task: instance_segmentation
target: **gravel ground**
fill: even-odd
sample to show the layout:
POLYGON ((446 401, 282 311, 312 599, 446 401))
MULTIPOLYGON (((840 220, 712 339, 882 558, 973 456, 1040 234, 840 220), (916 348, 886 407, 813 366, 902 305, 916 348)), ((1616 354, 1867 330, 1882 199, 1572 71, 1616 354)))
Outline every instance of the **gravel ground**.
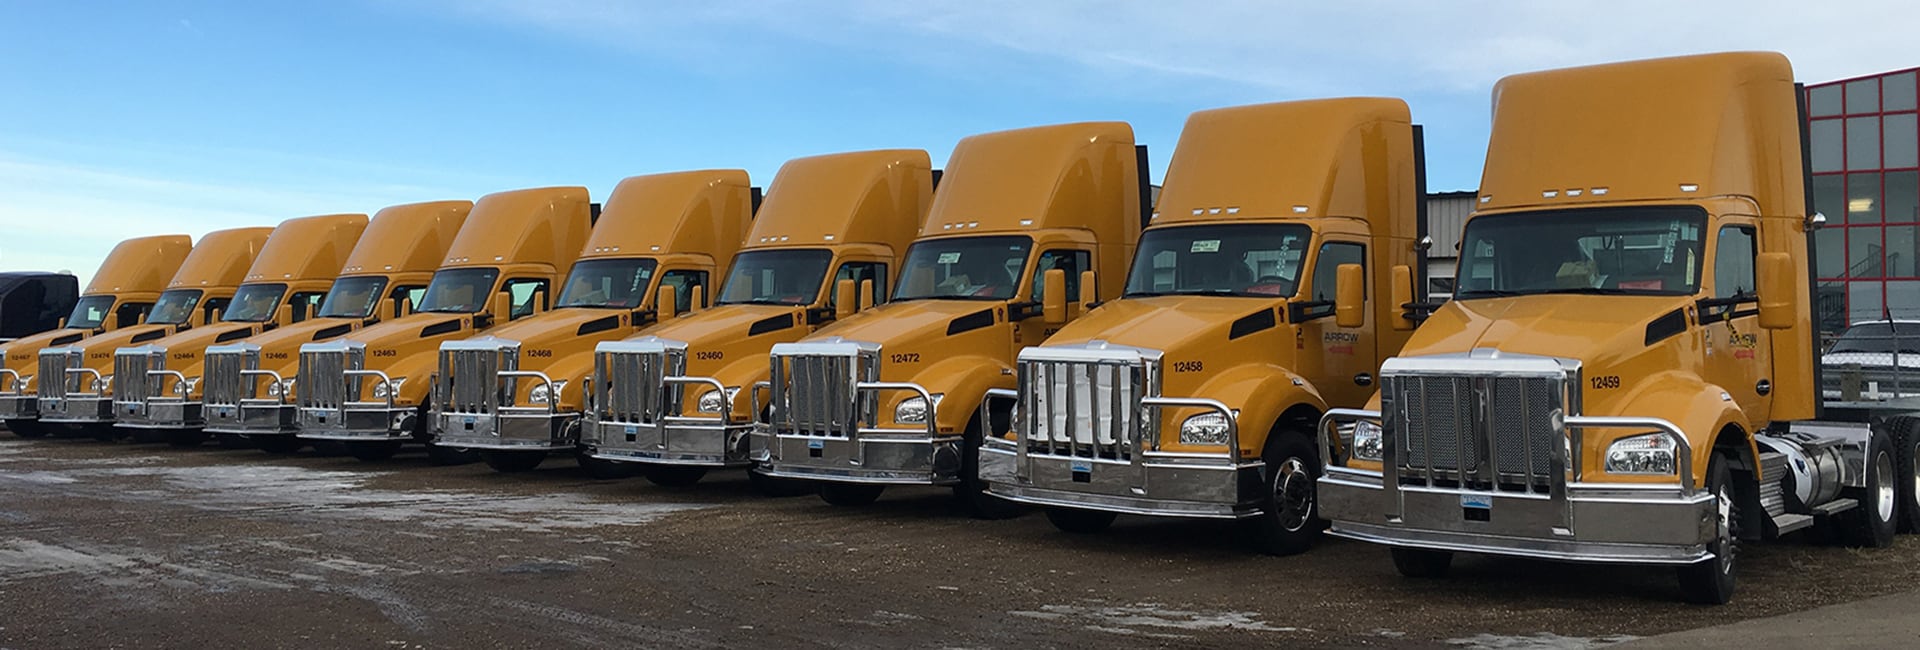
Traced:
POLYGON ((956 515, 943 489, 895 489, 869 508, 836 508, 811 497, 767 499, 754 496, 743 473, 714 474, 693 488, 665 489, 639 480, 595 481, 561 457, 526 475, 500 475, 479 464, 436 468, 415 452, 372 465, 347 458, 57 439, 21 440, 0 432, 0 648, 185 646, 524 647, 539 643, 589 647, 819 646, 888 647, 1304 646, 1578 648, 1907 591, 1920 583, 1920 538, 1902 536, 1893 549, 1855 551, 1805 538, 1743 549, 1742 588, 1734 604, 1718 608, 1681 605, 1671 571, 1462 557, 1449 580, 1419 581, 1398 577, 1384 549, 1332 538, 1310 553, 1285 559, 1254 555, 1232 523, 1125 518, 1100 536, 1059 533, 1040 516, 979 522, 956 515))

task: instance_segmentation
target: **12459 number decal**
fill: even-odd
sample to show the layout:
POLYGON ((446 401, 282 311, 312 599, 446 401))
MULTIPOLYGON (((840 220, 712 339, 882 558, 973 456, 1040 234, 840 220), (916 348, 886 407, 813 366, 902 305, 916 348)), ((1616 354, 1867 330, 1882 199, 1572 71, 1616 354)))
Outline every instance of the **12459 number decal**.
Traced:
POLYGON ((1596 390, 1617 389, 1621 387, 1621 378, 1617 375, 1604 375, 1591 377, 1588 380, 1591 388, 1596 390))

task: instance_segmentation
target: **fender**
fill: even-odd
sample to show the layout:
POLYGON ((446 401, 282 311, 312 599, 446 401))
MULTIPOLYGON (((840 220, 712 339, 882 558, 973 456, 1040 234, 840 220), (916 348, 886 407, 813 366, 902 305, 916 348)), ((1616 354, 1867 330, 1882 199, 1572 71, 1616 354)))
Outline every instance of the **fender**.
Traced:
MULTIPOLYGON (((1243 453, 1258 456, 1278 419, 1289 408, 1304 404, 1323 414, 1327 407, 1324 399, 1312 383, 1286 368, 1262 364, 1240 364, 1209 377, 1198 388, 1197 394, 1223 402, 1230 408, 1239 410, 1238 423, 1243 453)), ((1216 451, 1218 447, 1182 447, 1179 443, 1179 426, 1187 418, 1200 413, 1202 409, 1167 409, 1162 413, 1161 442, 1163 449, 1175 451, 1216 451)))
MULTIPOLYGON (((406 378, 394 400, 395 407, 415 407, 427 404, 438 368, 438 353, 415 354, 382 370, 391 378, 406 378)), ((375 401, 371 395, 372 378, 368 378, 362 396, 362 400, 375 401)))
POLYGON ((756 383, 769 380, 771 371, 770 363, 767 355, 763 353, 759 355, 745 355, 741 358, 726 363, 710 376, 721 382, 723 386, 740 387, 741 391, 735 398, 733 417, 740 419, 757 419, 759 415, 751 412, 754 399, 761 399, 764 408, 767 397, 764 393, 757 398, 750 397, 748 393, 756 383))
MULTIPOLYGON (((1728 393, 1718 385, 1709 383, 1698 376, 1681 370, 1670 370, 1652 374, 1636 384, 1629 394, 1616 403, 1610 414, 1664 418, 1678 426, 1685 434, 1692 449, 1692 469, 1694 485, 1699 486, 1704 479, 1717 434, 1731 424, 1744 431, 1748 420, 1735 401, 1725 397, 1728 393)), ((1626 477, 1610 477, 1604 473, 1604 456, 1607 445, 1617 439, 1641 433, 1628 430, 1597 430, 1585 442, 1587 460, 1582 468, 1587 479, 1620 480, 1626 477)), ((1750 460, 1758 457, 1757 444, 1750 434, 1744 442, 1750 460)), ((1639 476, 1624 480, 1640 480, 1639 476)))
MULTIPOLYGON (((944 393, 936 415, 940 432, 955 433, 963 431, 983 401, 987 390, 994 388, 1013 389, 1017 387, 1017 381, 1012 367, 996 359, 978 354, 945 358, 929 365, 914 376, 913 380, 932 393, 944 393)), ((893 412, 899 403, 914 396, 910 393, 896 392, 882 396, 881 422, 892 422, 893 412)))

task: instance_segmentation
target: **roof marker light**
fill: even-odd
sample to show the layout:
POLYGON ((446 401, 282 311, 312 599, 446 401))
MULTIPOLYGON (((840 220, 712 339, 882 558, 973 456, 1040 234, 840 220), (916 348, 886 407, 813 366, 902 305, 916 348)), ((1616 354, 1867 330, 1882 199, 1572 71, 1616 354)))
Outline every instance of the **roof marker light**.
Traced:
POLYGON ((1609 193, 1609 188, 1605 187, 1595 187, 1590 190, 1591 194, 1596 196, 1605 195, 1609 193))
POLYGON ((1204 213, 1204 209, 1200 208, 1196 208, 1192 210, 1192 215, 1200 215, 1204 213))
POLYGON ((1221 208, 1216 207, 1208 210, 1208 214, 1221 214, 1221 208))
POLYGON ((1679 187, 1682 192, 1692 193, 1698 191, 1699 187, 1697 184, 1681 184, 1679 187))
POLYGON ((1546 190, 1541 193, 1543 198, 1554 198, 1558 196, 1558 191, 1554 190, 1546 190))
POLYGON ((971 228, 975 228, 979 227, 979 222, 975 221, 973 222, 969 222, 968 227, 971 228))
POLYGON ((833 241, 836 235, 828 234, 824 236, 824 240, 829 241, 833 241))
POLYGON ((1238 214, 1241 208, 1237 207, 1230 207, 1226 209, 1227 214, 1238 214))
POLYGON ((1029 226, 1033 225, 1033 219, 1022 219, 1018 222, 1023 226, 1029 226))
POLYGON ((1302 205, 1297 205, 1292 207, 1292 211, 1295 213, 1304 214, 1308 212, 1308 206, 1302 205))
POLYGON ((1569 197, 1576 197, 1582 194, 1582 189, 1568 189, 1565 194, 1569 197))
POLYGON ((659 251, 661 247, 657 245, 653 245, 655 246, 651 246, 651 250, 654 251, 659 251))
POLYGON ((1479 203, 1485 204, 1491 201, 1491 195, 1484 195, 1479 198, 1479 203))
POLYGON ((493 261, 502 261, 504 260, 504 256, 495 256, 493 261))

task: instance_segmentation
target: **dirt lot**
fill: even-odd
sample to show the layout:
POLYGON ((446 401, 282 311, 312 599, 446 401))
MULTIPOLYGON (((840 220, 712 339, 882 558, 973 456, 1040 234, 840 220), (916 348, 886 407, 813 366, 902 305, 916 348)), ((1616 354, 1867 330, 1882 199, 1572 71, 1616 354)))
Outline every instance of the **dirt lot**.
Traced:
POLYGON ((1573 647, 1798 610, 1913 589, 1920 577, 1920 537, 1903 537, 1892 550, 1858 551, 1803 541, 1748 548, 1740 597, 1729 607, 1680 605, 1670 571, 1463 557, 1446 581, 1410 581, 1396 575, 1383 549, 1336 540, 1292 559, 1254 556, 1232 525, 1124 518, 1106 534, 1082 538, 1057 532, 1039 515, 999 522, 967 520, 951 512, 946 491, 897 489, 869 508, 839 509, 811 497, 766 500, 753 495, 743 474, 717 475, 692 488, 666 490, 639 480, 595 481, 560 457, 530 475, 499 475, 481 465, 431 467, 419 453, 372 465, 342 457, 272 457, 257 451, 13 438, 0 432, 0 647, 224 646, 521 647, 542 643, 594 647, 839 646, 871 647, 1334 646, 1573 647))

